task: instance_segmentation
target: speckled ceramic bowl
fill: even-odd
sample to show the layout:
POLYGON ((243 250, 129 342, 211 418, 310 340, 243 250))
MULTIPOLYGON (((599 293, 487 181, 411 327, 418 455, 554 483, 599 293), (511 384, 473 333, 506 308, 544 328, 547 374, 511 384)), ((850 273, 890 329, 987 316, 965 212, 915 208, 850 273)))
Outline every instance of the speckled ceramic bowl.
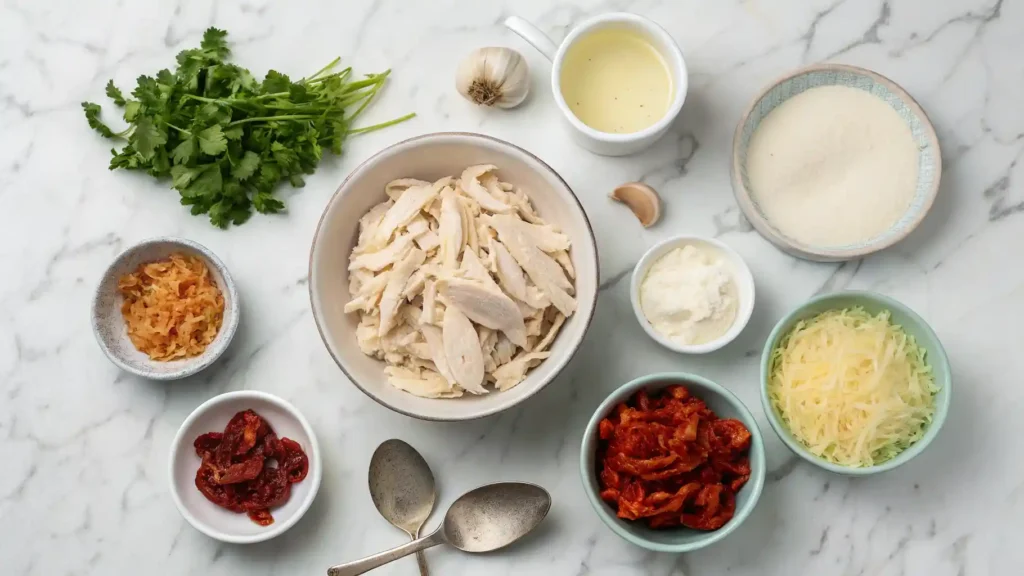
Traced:
POLYGON ((886 248, 900 241, 919 225, 931 207, 938 192, 942 167, 940 147, 935 131, 924 111, 912 97, 892 80, 869 70, 847 65, 826 63, 813 65, 791 73, 771 85, 755 99, 741 118, 734 137, 731 167, 733 190, 739 206, 746 217, 760 234, 781 249, 797 257, 815 261, 832 262, 859 258, 886 248), (917 190, 908 210, 891 228, 874 238, 858 244, 828 247, 808 245, 789 238, 776 229, 764 215, 751 193, 746 169, 747 149, 751 138, 764 118, 786 100, 809 89, 827 85, 840 85, 860 89, 883 100, 894 109, 907 124, 919 149, 917 190))
POLYGON ((793 453, 814 465, 834 473, 853 476, 866 476, 891 470, 908 462, 926 449, 934 439, 943 425, 950 406, 952 377, 948 358, 938 337, 924 319, 902 303, 878 293, 857 291, 845 291, 822 295, 811 299, 799 306, 780 320, 767 339, 761 356, 760 389, 762 407, 771 426, 780 438, 793 453), (874 466, 859 468, 853 468, 831 463, 812 453, 790 431, 769 397, 768 382, 772 366, 772 353, 782 340, 800 322, 829 310, 849 308, 860 306, 873 315, 888 310, 894 324, 900 325, 906 333, 914 337, 918 345, 926 351, 925 359, 931 368, 937 386, 939 390, 935 397, 935 413, 922 438, 890 460, 874 466))
POLYGON ((239 301, 235 285, 224 263, 207 248, 193 241, 177 238, 161 237, 144 241, 127 249, 113 261, 104 273, 95 293, 92 308, 92 323, 95 335, 102 350, 115 365, 132 374, 155 380, 175 380, 195 374, 212 364, 227 348, 237 329, 240 313, 239 301), (140 264, 165 259, 175 252, 198 256, 204 260, 214 280, 224 295, 225 305, 223 323, 215 339, 201 355, 183 360, 156 362, 138 350, 128 338, 125 322, 120 311, 123 300, 117 289, 117 284, 120 277, 137 269, 140 264))
POLYGON ((583 436, 580 460, 580 472, 585 493, 598 516, 612 531, 625 540, 650 551, 678 553, 691 552, 713 544, 725 538, 739 527, 752 512, 762 492, 766 471, 763 439, 753 415, 732 392, 710 380, 693 374, 681 373, 661 373, 640 377, 618 388, 601 403, 588 423, 583 436), (618 405, 640 390, 656 391, 673 384, 685 385, 692 395, 702 400, 720 417, 740 420, 751 432, 749 459, 751 471, 749 480, 737 493, 734 516, 723 527, 713 531, 701 531, 683 527, 657 530, 649 528, 644 524, 618 518, 614 509, 601 499, 596 461, 599 423, 618 405))

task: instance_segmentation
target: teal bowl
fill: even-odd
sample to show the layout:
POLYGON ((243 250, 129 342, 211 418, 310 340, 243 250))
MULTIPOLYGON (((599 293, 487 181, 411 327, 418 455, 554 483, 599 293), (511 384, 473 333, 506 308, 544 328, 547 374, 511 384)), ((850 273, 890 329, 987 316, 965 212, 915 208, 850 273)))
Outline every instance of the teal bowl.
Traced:
POLYGON ((910 461, 926 449, 934 439, 945 421, 951 400, 951 371, 947 356, 938 337, 925 320, 907 306, 891 298, 877 293, 862 291, 846 291, 822 295, 811 299, 788 314, 775 326, 766 343, 761 358, 760 392, 763 409, 772 428, 791 451, 808 462, 831 472, 852 476, 867 476, 894 469, 910 461), (861 307, 871 314, 889 310, 892 323, 901 326, 906 333, 914 337, 919 345, 926 351, 925 358, 932 369, 936 384, 939 390, 935 398, 935 413, 933 419, 920 440, 890 460, 871 467, 856 468, 839 465, 825 460, 812 453, 798 440, 790 432, 768 397, 768 381, 772 352, 782 338, 790 332, 799 321, 807 319, 829 310, 856 307, 861 307))
POLYGON ((590 420, 584 432, 580 460, 580 471, 585 493, 598 516, 612 531, 630 543, 652 551, 679 553, 695 551, 722 540, 742 524, 753 510, 763 489, 766 471, 763 439, 753 415, 735 395, 723 387, 700 376, 684 373, 660 373, 640 377, 620 387, 603 401, 590 420), (733 518, 716 531, 702 531, 684 528, 654 530, 639 522, 628 521, 617 517, 615 510, 601 499, 596 467, 596 453, 598 445, 598 424, 618 405, 643 388, 652 392, 676 384, 685 385, 692 395, 704 401, 719 417, 736 419, 744 423, 751 433, 751 445, 749 455, 751 471, 750 478, 737 494, 736 509, 733 518))

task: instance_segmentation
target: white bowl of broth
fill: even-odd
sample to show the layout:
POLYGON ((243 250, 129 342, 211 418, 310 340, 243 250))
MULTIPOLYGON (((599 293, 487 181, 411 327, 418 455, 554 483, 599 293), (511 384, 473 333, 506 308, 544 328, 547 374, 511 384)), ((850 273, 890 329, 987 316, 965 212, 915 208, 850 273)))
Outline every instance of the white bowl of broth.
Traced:
POLYGON ((551 80, 553 95, 575 139, 585 148, 598 154, 615 156, 631 154, 648 147, 665 134, 683 106, 688 86, 687 68, 680 49, 668 32, 649 19, 629 13, 609 13, 589 19, 576 26, 558 46, 531 24, 517 17, 510 17, 504 24, 533 45, 553 62, 551 80))

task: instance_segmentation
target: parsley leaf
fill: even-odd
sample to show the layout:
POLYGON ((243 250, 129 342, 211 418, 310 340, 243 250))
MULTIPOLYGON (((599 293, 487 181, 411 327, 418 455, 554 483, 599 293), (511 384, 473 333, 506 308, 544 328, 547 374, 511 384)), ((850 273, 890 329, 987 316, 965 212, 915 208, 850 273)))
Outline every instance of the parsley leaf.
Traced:
POLYGON ((105 88, 106 95, 114 101, 115 105, 121 107, 125 107, 126 101, 121 92, 114 84, 113 80, 109 80, 105 88))
POLYGON ((239 181, 244 181, 251 177, 256 171, 259 165, 260 161, 259 155, 251 151, 246 151, 242 158, 232 171, 232 177, 239 181))
POLYGON ((100 120, 101 106, 88 102, 81 103, 88 125, 104 137, 128 140, 120 150, 113 149, 109 169, 142 170, 159 179, 170 179, 171 186, 180 193, 180 201, 193 215, 207 214, 212 224, 223 227, 245 223, 254 211, 267 214, 284 211, 284 203, 274 196, 275 189, 285 181, 298 188, 305 184, 304 175, 315 172, 325 149, 339 155, 347 136, 380 129, 408 119, 411 115, 364 128, 352 129, 353 123, 384 84, 388 72, 350 81, 351 67, 334 72, 338 59, 309 77, 293 82, 287 75, 271 70, 261 82, 247 70, 225 60, 231 55, 225 30, 207 28, 199 47, 177 53, 175 70, 160 70, 152 76, 140 75, 129 99, 111 81, 106 84, 105 93, 122 111, 129 128, 118 134, 100 120))
POLYGON ((215 124, 199 132, 197 136, 199 140, 200 149, 205 154, 215 156, 224 152, 227 148, 227 142, 220 125, 215 124))
POLYGON ((118 136, 98 118, 101 111, 101 107, 94 103, 86 102, 82 102, 82 106, 84 110, 89 126, 107 138, 115 138, 118 136))

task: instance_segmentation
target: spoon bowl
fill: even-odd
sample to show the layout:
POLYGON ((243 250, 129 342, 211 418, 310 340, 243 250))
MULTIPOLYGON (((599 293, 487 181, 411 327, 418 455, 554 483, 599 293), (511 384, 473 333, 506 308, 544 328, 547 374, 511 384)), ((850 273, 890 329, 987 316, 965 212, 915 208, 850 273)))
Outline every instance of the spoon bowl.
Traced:
POLYGON ((393 549, 356 561, 331 567, 327 570, 328 576, 357 576, 402 557, 446 542, 463 552, 478 553, 496 551, 517 541, 537 527, 546 516, 551 506, 551 495, 541 487, 527 483, 507 482, 482 486, 463 495, 450 507, 441 526, 429 535, 393 549))
MULTIPOLYGON (((426 461, 412 446, 398 439, 392 439, 384 442, 377 448, 371 458, 368 476, 369 489, 374 506, 388 522, 407 533, 411 539, 419 538, 419 532, 435 506, 436 494, 434 477, 426 461)), ((428 571, 422 551, 416 553, 421 576, 428 576, 428 571)))
POLYGON ((551 503, 550 495, 542 488, 533 484, 510 482, 482 486, 464 495, 451 505, 443 523, 443 531, 446 541, 456 548, 465 552, 478 553, 494 551, 509 545, 523 537, 541 522, 549 511, 551 503))

